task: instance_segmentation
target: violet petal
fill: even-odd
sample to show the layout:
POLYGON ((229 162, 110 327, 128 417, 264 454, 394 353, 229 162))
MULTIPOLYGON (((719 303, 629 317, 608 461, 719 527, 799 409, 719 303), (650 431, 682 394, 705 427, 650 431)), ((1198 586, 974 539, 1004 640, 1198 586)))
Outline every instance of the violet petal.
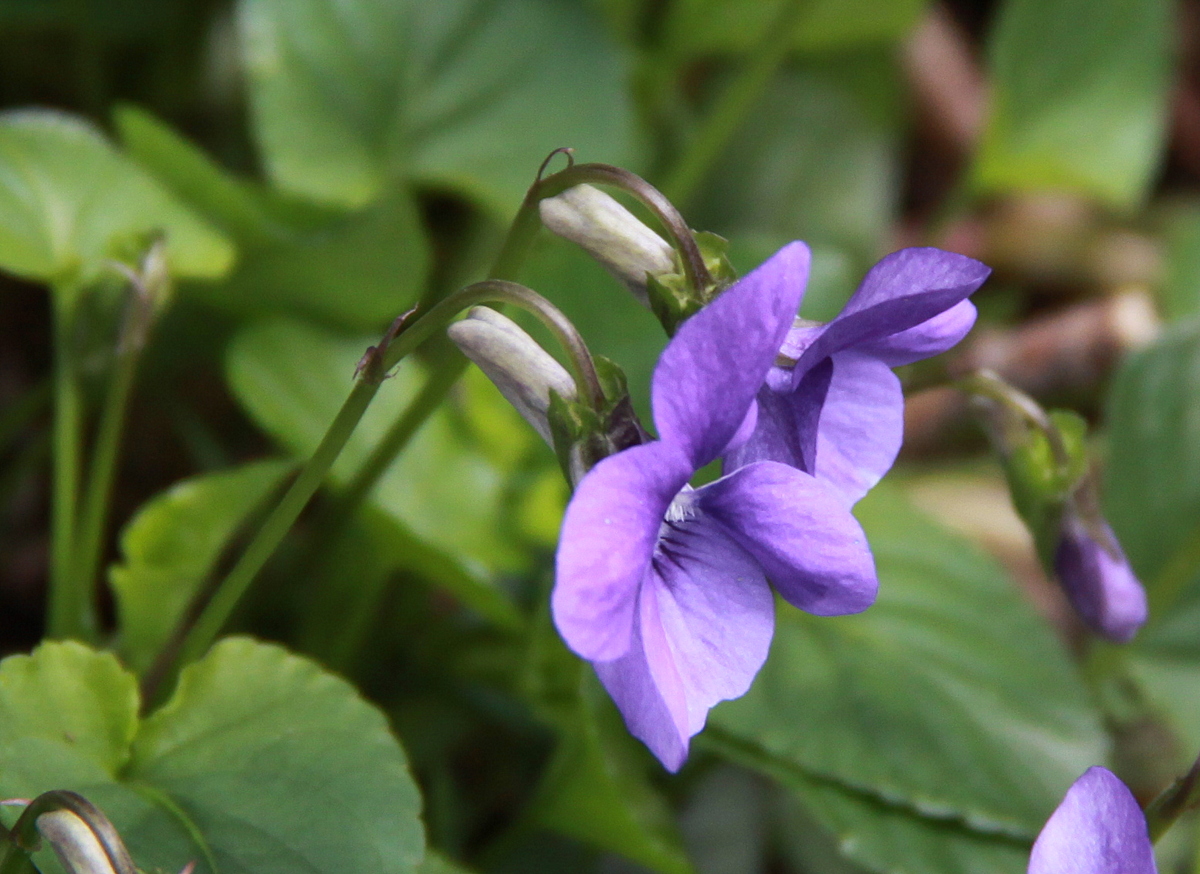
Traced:
POLYGON ((817 438, 815 475, 830 485, 841 497, 846 507, 854 506, 890 469, 901 446, 903 435, 904 398, 899 380, 886 363, 869 355, 845 352, 833 356, 833 374, 820 416, 817 438))
POLYGON ((622 711, 631 732, 644 741, 671 771, 677 768, 686 754, 689 739, 703 728, 709 709, 720 701, 743 695, 767 657, 773 629, 774 601, 760 566, 713 521, 700 514, 683 520, 667 522, 638 601, 638 633, 629 652, 622 659, 597 666, 597 672, 622 711), (669 716, 670 732, 661 723, 664 715, 669 716), (634 651, 639 643, 644 657, 639 659, 634 651))
POLYGON ((807 279, 810 257, 807 245, 793 241, 682 324, 660 357, 652 379, 652 403, 655 423, 662 440, 683 447, 696 470, 706 465, 725 449, 738 430, 793 321, 807 279))
POLYGON ((814 615, 840 615, 862 611, 874 602, 879 585, 865 533, 834 490, 817 478, 786 465, 769 461, 751 464, 697 490, 696 499, 702 510, 726 528, 737 542, 761 564, 771 582, 787 601, 814 615))
POLYGON ((861 344, 875 344, 893 335, 920 325, 955 306, 978 288, 990 273, 990 269, 974 259, 934 248, 908 248, 885 257, 870 270, 840 315, 827 325, 814 337, 809 329, 803 329, 805 347, 796 365, 794 380, 825 357, 861 344))
POLYGON ((963 300, 942 313, 920 324, 877 341, 861 344, 855 350, 871 354, 893 367, 900 366, 941 354, 954 346, 964 338, 975 324, 977 313, 975 306, 968 300, 963 300))
POLYGON ((1092 767, 1075 782, 1043 828, 1032 849, 1027 874, 1156 874, 1156 865, 1144 815, 1132 793, 1119 778, 1104 768, 1092 767))
POLYGON ((1132 639, 1147 617, 1148 608, 1145 590, 1134 574, 1108 523, 1102 523, 1113 554, 1096 540, 1073 511, 1068 508, 1064 516, 1060 538, 1054 560, 1057 575, 1073 607, 1089 627, 1110 640, 1123 643, 1132 639))
POLYGON ((590 660, 611 660, 624 654, 629 648, 638 589, 647 573, 667 507, 692 474, 692 469, 678 448, 660 441, 633 447, 603 460, 582 479, 565 513, 557 555, 556 582, 551 599, 554 621, 565 641, 576 653, 590 660))
POLYGON ((760 391, 757 400, 758 410, 757 428, 746 442, 726 453, 725 472, 759 461, 776 461, 811 473, 817 462, 819 422, 833 373, 833 362, 827 359, 806 374, 794 391, 779 393, 765 385, 760 391))

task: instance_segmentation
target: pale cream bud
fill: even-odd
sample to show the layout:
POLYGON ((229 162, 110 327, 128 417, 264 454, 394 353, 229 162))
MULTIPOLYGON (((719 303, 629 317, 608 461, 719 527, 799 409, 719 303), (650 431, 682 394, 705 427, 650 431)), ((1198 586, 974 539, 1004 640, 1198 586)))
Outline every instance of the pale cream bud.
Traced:
POLYGON ((677 272, 674 252, 670 245, 611 196, 590 185, 581 184, 540 202, 539 209, 542 221, 546 228, 557 235, 578 244, 627 287, 644 304, 648 304, 646 274, 657 276, 677 272))
POLYGON ((488 307, 474 307, 466 318, 450 325, 446 332, 462 352, 486 374, 509 402, 552 447, 553 441, 547 415, 551 391, 570 401, 576 397, 576 384, 565 368, 511 319, 488 307))
POLYGON ((97 836, 84 820, 68 810, 61 809, 37 816, 36 827, 44 839, 50 842, 64 869, 71 874, 117 874, 97 836))

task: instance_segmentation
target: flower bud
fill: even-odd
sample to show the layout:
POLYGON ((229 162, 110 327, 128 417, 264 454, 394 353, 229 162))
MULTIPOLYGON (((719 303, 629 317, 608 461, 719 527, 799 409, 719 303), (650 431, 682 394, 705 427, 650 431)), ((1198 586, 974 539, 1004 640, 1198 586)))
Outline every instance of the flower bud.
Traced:
POLYGON ((580 184, 539 202, 539 211, 545 227, 557 235, 580 245, 611 274, 626 285, 642 304, 649 305, 647 275, 656 276, 677 273, 674 252, 670 245, 611 196, 590 185, 580 184))
POLYGON ((1063 511, 1059 540, 1054 555, 1054 570, 1072 606, 1090 628, 1106 638, 1120 643, 1129 642, 1146 619, 1148 609, 1145 591, 1133 572, 1112 530, 1102 518, 1096 517, 1089 525, 1070 501, 1063 511))
POLYGON ((547 415, 552 391, 568 401, 576 397, 576 384, 565 368, 511 319, 488 307, 474 307, 466 318, 451 325, 447 330, 448 335, 461 351, 487 375, 504 396, 549 445, 554 446, 547 415))
POLYGON ((37 816, 36 827, 43 838, 49 842, 65 870, 70 874, 117 874, 98 837, 84 820, 70 810, 60 809, 37 816))

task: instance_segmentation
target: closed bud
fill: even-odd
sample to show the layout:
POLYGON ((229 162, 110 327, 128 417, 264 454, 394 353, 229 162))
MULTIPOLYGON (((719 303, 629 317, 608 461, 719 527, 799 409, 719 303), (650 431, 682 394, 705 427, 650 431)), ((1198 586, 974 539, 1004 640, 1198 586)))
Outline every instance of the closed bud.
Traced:
POLYGON ((93 830, 84 820, 69 810, 60 809, 37 816, 36 824, 37 830, 45 840, 49 841, 63 868, 70 874, 118 874, 103 846, 93 830))
POLYGON ((483 371, 512 405, 549 445, 554 446, 547 415, 552 392, 567 400, 576 398, 576 384, 564 367, 513 321, 490 307, 474 307, 466 318, 451 325, 447 330, 449 336, 464 354, 483 371))
POLYGON ((1090 628, 1107 639, 1123 643, 1132 639, 1147 617, 1148 608, 1145 591, 1133 572, 1115 536, 1105 520, 1097 515, 1087 518, 1079 512, 1073 501, 1069 501, 1064 509, 1054 560, 1054 570, 1072 606, 1090 628))
POLYGON ((611 196, 590 185, 580 184, 539 202, 539 210, 544 226, 555 234, 578 244, 627 287, 643 304, 648 305, 647 276, 657 277, 678 273, 674 252, 670 245, 611 196))

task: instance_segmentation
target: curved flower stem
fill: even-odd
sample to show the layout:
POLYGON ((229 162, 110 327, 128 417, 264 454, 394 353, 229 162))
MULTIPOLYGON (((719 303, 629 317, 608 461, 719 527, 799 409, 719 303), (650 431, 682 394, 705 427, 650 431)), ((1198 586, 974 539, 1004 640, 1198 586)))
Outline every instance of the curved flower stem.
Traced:
POLYGON ((794 35, 802 14, 809 8, 805 0, 782 0, 775 16, 765 30, 759 43, 749 54, 746 64, 720 96, 703 122, 697 135, 667 178, 664 189, 669 197, 676 202, 685 203, 692 197, 745 119, 757 104, 794 43, 794 35))
POLYGON ((100 563, 117 460, 124 429, 129 400, 152 317, 154 301, 140 286, 141 279, 134 275, 132 291, 118 341, 115 359, 100 420, 98 426, 78 523, 73 573, 73 584, 88 594, 89 602, 95 590, 95 577, 100 563))
POLYGON ((83 589, 74 575, 74 557, 76 552, 81 456, 83 405, 74 342, 76 288, 57 287, 52 294, 54 309, 54 366, 53 477, 51 570, 50 574, 46 633, 49 638, 73 638, 90 640, 95 634, 95 611, 90 592, 83 589))
POLYGON ((1200 759, 1197 759, 1187 773, 1176 780, 1147 805, 1145 811, 1149 835, 1152 842, 1157 842, 1176 820, 1186 811, 1200 807, 1200 759))
POLYGON ((218 586, 192 626, 186 632, 176 658, 171 657, 169 647, 163 654, 176 663, 163 671, 158 664, 151 671, 155 684, 172 677, 178 663, 187 664, 199 658, 213 642, 258 573, 277 547, 318 488, 363 415, 380 386, 381 376, 362 374, 314 453, 279 502, 268 516, 237 562, 218 586))
POLYGON ((1056 463, 1064 467, 1071 465, 1070 451, 1064 442, 1061 434, 1041 407, 1028 395, 1006 382, 990 370, 982 369, 951 383, 952 386, 968 394, 995 402, 1016 413, 1029 424, 1045 435, 1056 463))
MULTIPOLYGON (((372 346, 360 361, 358 377, 349 396, 313 454, 227 576, 220 582, 177 648, 169 644, 145 681, 152 694, 162 681, 173 675, 176 665, 193 662, 209 648, 256 577, 321 484, 382 384, 387 372, 469 306, 497 300, 519 305, 539 316, 570 345, 581 383, 602 400, 599 378, 585 347, 574 348, 576 341, 582 345, 568 321, 547 301, 525 287, 501 280, 486 280, 464 288, 442 301, 417 319, 409 312, 398 318, 377 346, 372 346)), ((385 466, 373 470, 375 478, 385 466)))
POLYGON ((560 193, 571 187, 585 183, 606 185, 622 189, 637 199, 653 213, 666 230, 674 248, 680 257, 684 273, 690 287, 702 292, 711 285, 712 279, 691 230, 674 204, 661 192, 635 174, 621 168, 601 163, 572 164, 568 168, 538 181, 530 190, 526 202, 533 198, 533 203, 560 193))
POLYGON ((114 874, 136 874, 136 869, 118 832, 105 815, 85 798, 73 792, 61 790, 52 790, 39 795, 28 804, 15 824, 9 836, 11 841, 8 852, 0 864, 0 874, 13 874, 25 870, 33 870, 32 865, 26 868, 22 860, 28 862, 30 854, 40 846, 41 838, 37 830, 37 821, 40 816, 58 811, 66 811, 81 820, 101 847, 114 874))

